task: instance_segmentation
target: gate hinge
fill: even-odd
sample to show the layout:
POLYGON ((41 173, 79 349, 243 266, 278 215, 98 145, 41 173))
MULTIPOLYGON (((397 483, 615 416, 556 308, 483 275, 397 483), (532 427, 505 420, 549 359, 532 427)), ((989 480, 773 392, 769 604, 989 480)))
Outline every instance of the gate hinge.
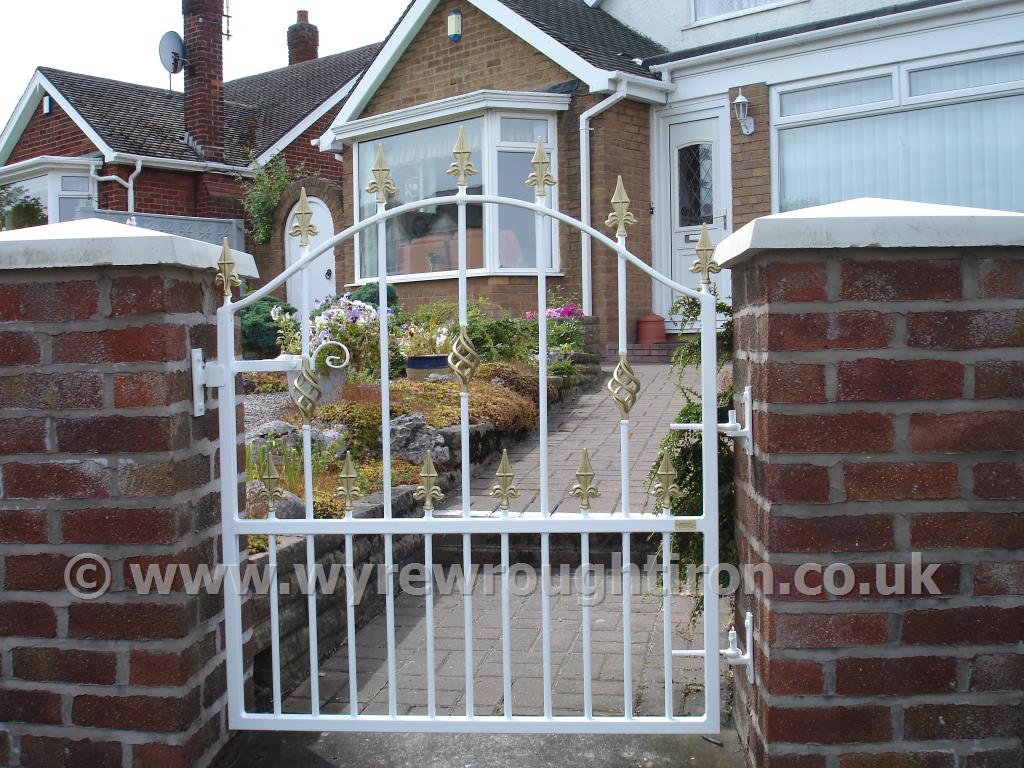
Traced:
POLYGON ((746 639, 746 652, 742 654, 737 644, 737 633, 735 627, 731 628, 728 633, 729 647, 720 651, 722 655, 730 666, 745 666, 748 682, 754 683, 752 614, 747 611, 744 622, 746 639))
POLYGON ((216 362, 204 362, 202 349, 193 349, 191 353, 192 375, 193 416, 203 416, 206 412, 205 403, 205 387, 220 387, 226 383, 226 374, 223 366, 216 362))
MULTIPOLYGON (((742 440, 745 448, 749 454, 752 450, 752 401, 751 386, 746 386, 738 395, 739 404, 743 412, 743 423, 738 423, 736 410, 728 410, 728 422, 717 424, 718 431, 727 436, 742 440)), ((676 431, 702 431, 702 423, 671 423, 670 429, 676 431)))

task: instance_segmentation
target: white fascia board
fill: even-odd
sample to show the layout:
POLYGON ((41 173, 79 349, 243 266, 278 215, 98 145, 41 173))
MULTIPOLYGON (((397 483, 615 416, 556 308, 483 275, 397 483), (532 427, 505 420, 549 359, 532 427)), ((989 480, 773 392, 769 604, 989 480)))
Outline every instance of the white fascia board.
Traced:
MULTIPOLYGON (((340 151, 340 142, 335 133, 360 113, 380 86, 437 5, 439 0, 416 0, 394 33, 364 73, 332 125, 319 140, 320 151, 340 151)), ((469 3, 507 29, 543 55, 555 62, 586 84, 592 93, 604 93, 616 90, 615 72, 597 68, 513 11, 498 0, 468 0, 469 3)))
POLYGON ((73 169, 89 170, 101 166, 104 161, 101 157, 75 157, 39 156, 5 166, 0 167, 0 184, 5 184, 33 177, 47 172, 73 169))
POLYGON ((50 95, 68 115, 104 156, 112 154, 112 150, 89 124, 47 78, 37 70, 25 91, 0 137, 0 163, 6 162, 22 133, 33 115, 35 109, 44 93, 50 95))
POLYGON ((844 38, 844 44, 850 42, 850 37, 863 32, 873 35, 881 28, 903 24, 917 23, 944 16, 978 10, 998 5, 1014 5, 1013 0, 962 0, 955 7, 945 4, 918 9, 806 32, 781 38, 763 41, 683 59, 650 66, 651 70, 664 75, 669 74, 678 77, 688 70, 702 69, 708 66, 731 66, 748 61, 754 62, 765 59, 767 54, 775 52, 787 53, 791 50, 799 51, 819 41, 826 41, 838 37, 844 38))
POLYGON ((569 94, 483 90, 414 106, 353 121, 331 129, 334 140, 347 144, 355 140, 366 139, 387 135, 415 126, 442 123, 454 117, 487 110, 548 112, 568 110, 571 99, 569 94))
POLYGON ((141 161, 144 167, 200 173, 205 172, 213 172, 250 177, 255 173, 250 167, 235 166, 222 163, 202 161, 191 161, 140 155, 129 153, 114 153, 105 160, 109 163, 134 165, 136 161, 141 161))
POLYGON ((258 157, 254 160, 256 164, 264 164, 281 152, 300 137, 309 128, 349 95, 359 78, 356 76, 350 80, 331 96, 258 157))

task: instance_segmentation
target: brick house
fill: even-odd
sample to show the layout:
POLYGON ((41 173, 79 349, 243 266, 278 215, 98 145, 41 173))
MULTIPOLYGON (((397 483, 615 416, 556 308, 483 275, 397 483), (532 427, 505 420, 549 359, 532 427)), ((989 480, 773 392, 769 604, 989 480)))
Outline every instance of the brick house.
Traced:
MULTIPOLYGON (((322 239, 373 211, 365 188, 376 147, 383 144, 398 190, 388 204, 404 203, 455 189, 445 172, 459 126, 466 130, 479 172, 470 190, 530 198, 524 183, 536 137, 544 136, 559 182, 553 203, 562 211, 602 229, 617 174, 622 173, 638 223, 629 234, 630 249, 658 270, 688 284, 698 232, 706 225, 716 241, 757 216, 865 196, 1024 211, 1024 176, 1001 171, 1024 162, 1017 129, 1024 114, 1023 3, 1015 0, 695 0, 413 0, 384 43, 225 84, 221 95, 211 72, 219 71, 220 31, 188 20, 219 12, 219 0, 186 0, 186 45, 212 51, 190 73, 183 104, 164 122, 183 121, 165 142, 202 165, 186 173, 146 166, 138 178, 138 204, 190 209, 197 215, 239 215, 233 169, 246 167, 238 147, 255 147, 264 158, 277 151, 321 174, 311 187, 322 239), (289 119, 269 120, 286 97, 289 119), (195 147, 176 140, 187 129, 195 147), (191 191, 171 192, 185 178, 191 191)), ((470 295, 485 296, 517 313, 531 307, 534 242, 528 213, 472 208, 469 219, 470 295)), ((453 294, 453 211, 429 209, 388 224, 388 271, 407 305, 453 294)), ((549 281, 583 297, 587 310, 600 318, 606 343, 614 339, 616 262, 607 250, 563 229, 556 234, 549 281)), ((96 155, 94 136, 47 132, 44 91, 67 95, 55 83, 62 75, 42 69, 0 142, 0 184, 11 177, 11 163, 45 155, 96 155)), ((355 238, 324 257, 316 292, 325 295, 375 278, 375 243, 355 238)), ((652 311, 665 317, 668 332, 682 330, 670 312, 672 293, 631 272, 628 286, 630 335, 638 317, 652 311)), ((264 279, 279 272, 290 257, 285 232, 295 194, 279 206, 271 244, 254 249, 264 279)), ((315 47, 315 28, 302 20, 288 32, 296 58, 308 58, 315 47)), ((123 206, 125 191, 115 183, 98 183, 101 204, 123 206)), ((128 177, 131 165, 104 151, 99 172, 128 177)), ((723 295, 730 293, 728 272, 715 277, 723 295)))

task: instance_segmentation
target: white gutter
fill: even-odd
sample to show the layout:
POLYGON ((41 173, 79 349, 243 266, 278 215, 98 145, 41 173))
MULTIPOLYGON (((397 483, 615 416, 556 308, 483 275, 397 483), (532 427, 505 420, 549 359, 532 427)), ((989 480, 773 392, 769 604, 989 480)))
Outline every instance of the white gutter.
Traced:
MULTIPOLYGON (((592 118, 618 103, 626 97, 626 83, 620 81, 615 92, 580 115, 580 163, 581 185, 580 191, 581 209, 580 219, 589 226, 591 222, 590 124, 592 118)), ((585 315, 592 315, 592 243, 589 234, 581 233, 582 255, 582 295, 583 311, 585 315)))
POLYGON ((841 36, 845 37, 858 32, 878 29, 900 23, 917 21, 939 16, 947 16, 952 12, 964 12, 1008 3, 1008 0, 962 0, 956 4, 945 4, 887 15, 820 29, 780 38, 753 43, 735 48, 715 51, 701 55, 648 66, 652 71, 665 74, 711 62, 722 62, 750 56, 760 56, 771 51, 798 46, 824 39, 841 36))
POLYGON ((128 193, 128 213, 135 213, 135 206, 134 183, 136 177, 142 172, 142 161, 141 158, 135 160, 135 168, 127 180, 127 181, 116 175, 98 176, 94 166, 90 172, 90 177, 98 182, 115 182, 127 189, 128 193))
POLYGON ((106 163, 134 163, 141 160, 147 167, 186 171, 199 173, 209 171, 235 175, 250 176, 254 175, 254 170, 250 167, 235 166, 222 163, 206 161, 191 161, 140 155, 129 153, 115 153, 105 156, 106 163))

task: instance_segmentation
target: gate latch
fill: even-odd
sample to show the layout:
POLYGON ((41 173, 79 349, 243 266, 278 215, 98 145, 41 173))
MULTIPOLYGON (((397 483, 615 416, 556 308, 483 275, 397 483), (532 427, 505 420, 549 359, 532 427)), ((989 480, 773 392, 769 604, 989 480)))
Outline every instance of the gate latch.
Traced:
MULTIPOLYGON (((737 419, 737 411, 731 409, 728 413, 728 422, 717 424, 718 431, 727 436, 742 440, 745 448, 749 454, 752 449, 752 395, 750 386, 746 386, 738 395, 739 404, 743 412, 743 424, 739 423, 737 419)), ((702 431, 702 423, 671 423, 670 429, 676 431, 702 431)))
POLYGON ((198 417, 204 415, 206 411, 205 402, 205 387, 216 387, 223 386, 226 382, 226 376, 223 366, 216 362, 203 362, 203 349, 193 349, 191 353, 193 410, 193 415, 198 417))

